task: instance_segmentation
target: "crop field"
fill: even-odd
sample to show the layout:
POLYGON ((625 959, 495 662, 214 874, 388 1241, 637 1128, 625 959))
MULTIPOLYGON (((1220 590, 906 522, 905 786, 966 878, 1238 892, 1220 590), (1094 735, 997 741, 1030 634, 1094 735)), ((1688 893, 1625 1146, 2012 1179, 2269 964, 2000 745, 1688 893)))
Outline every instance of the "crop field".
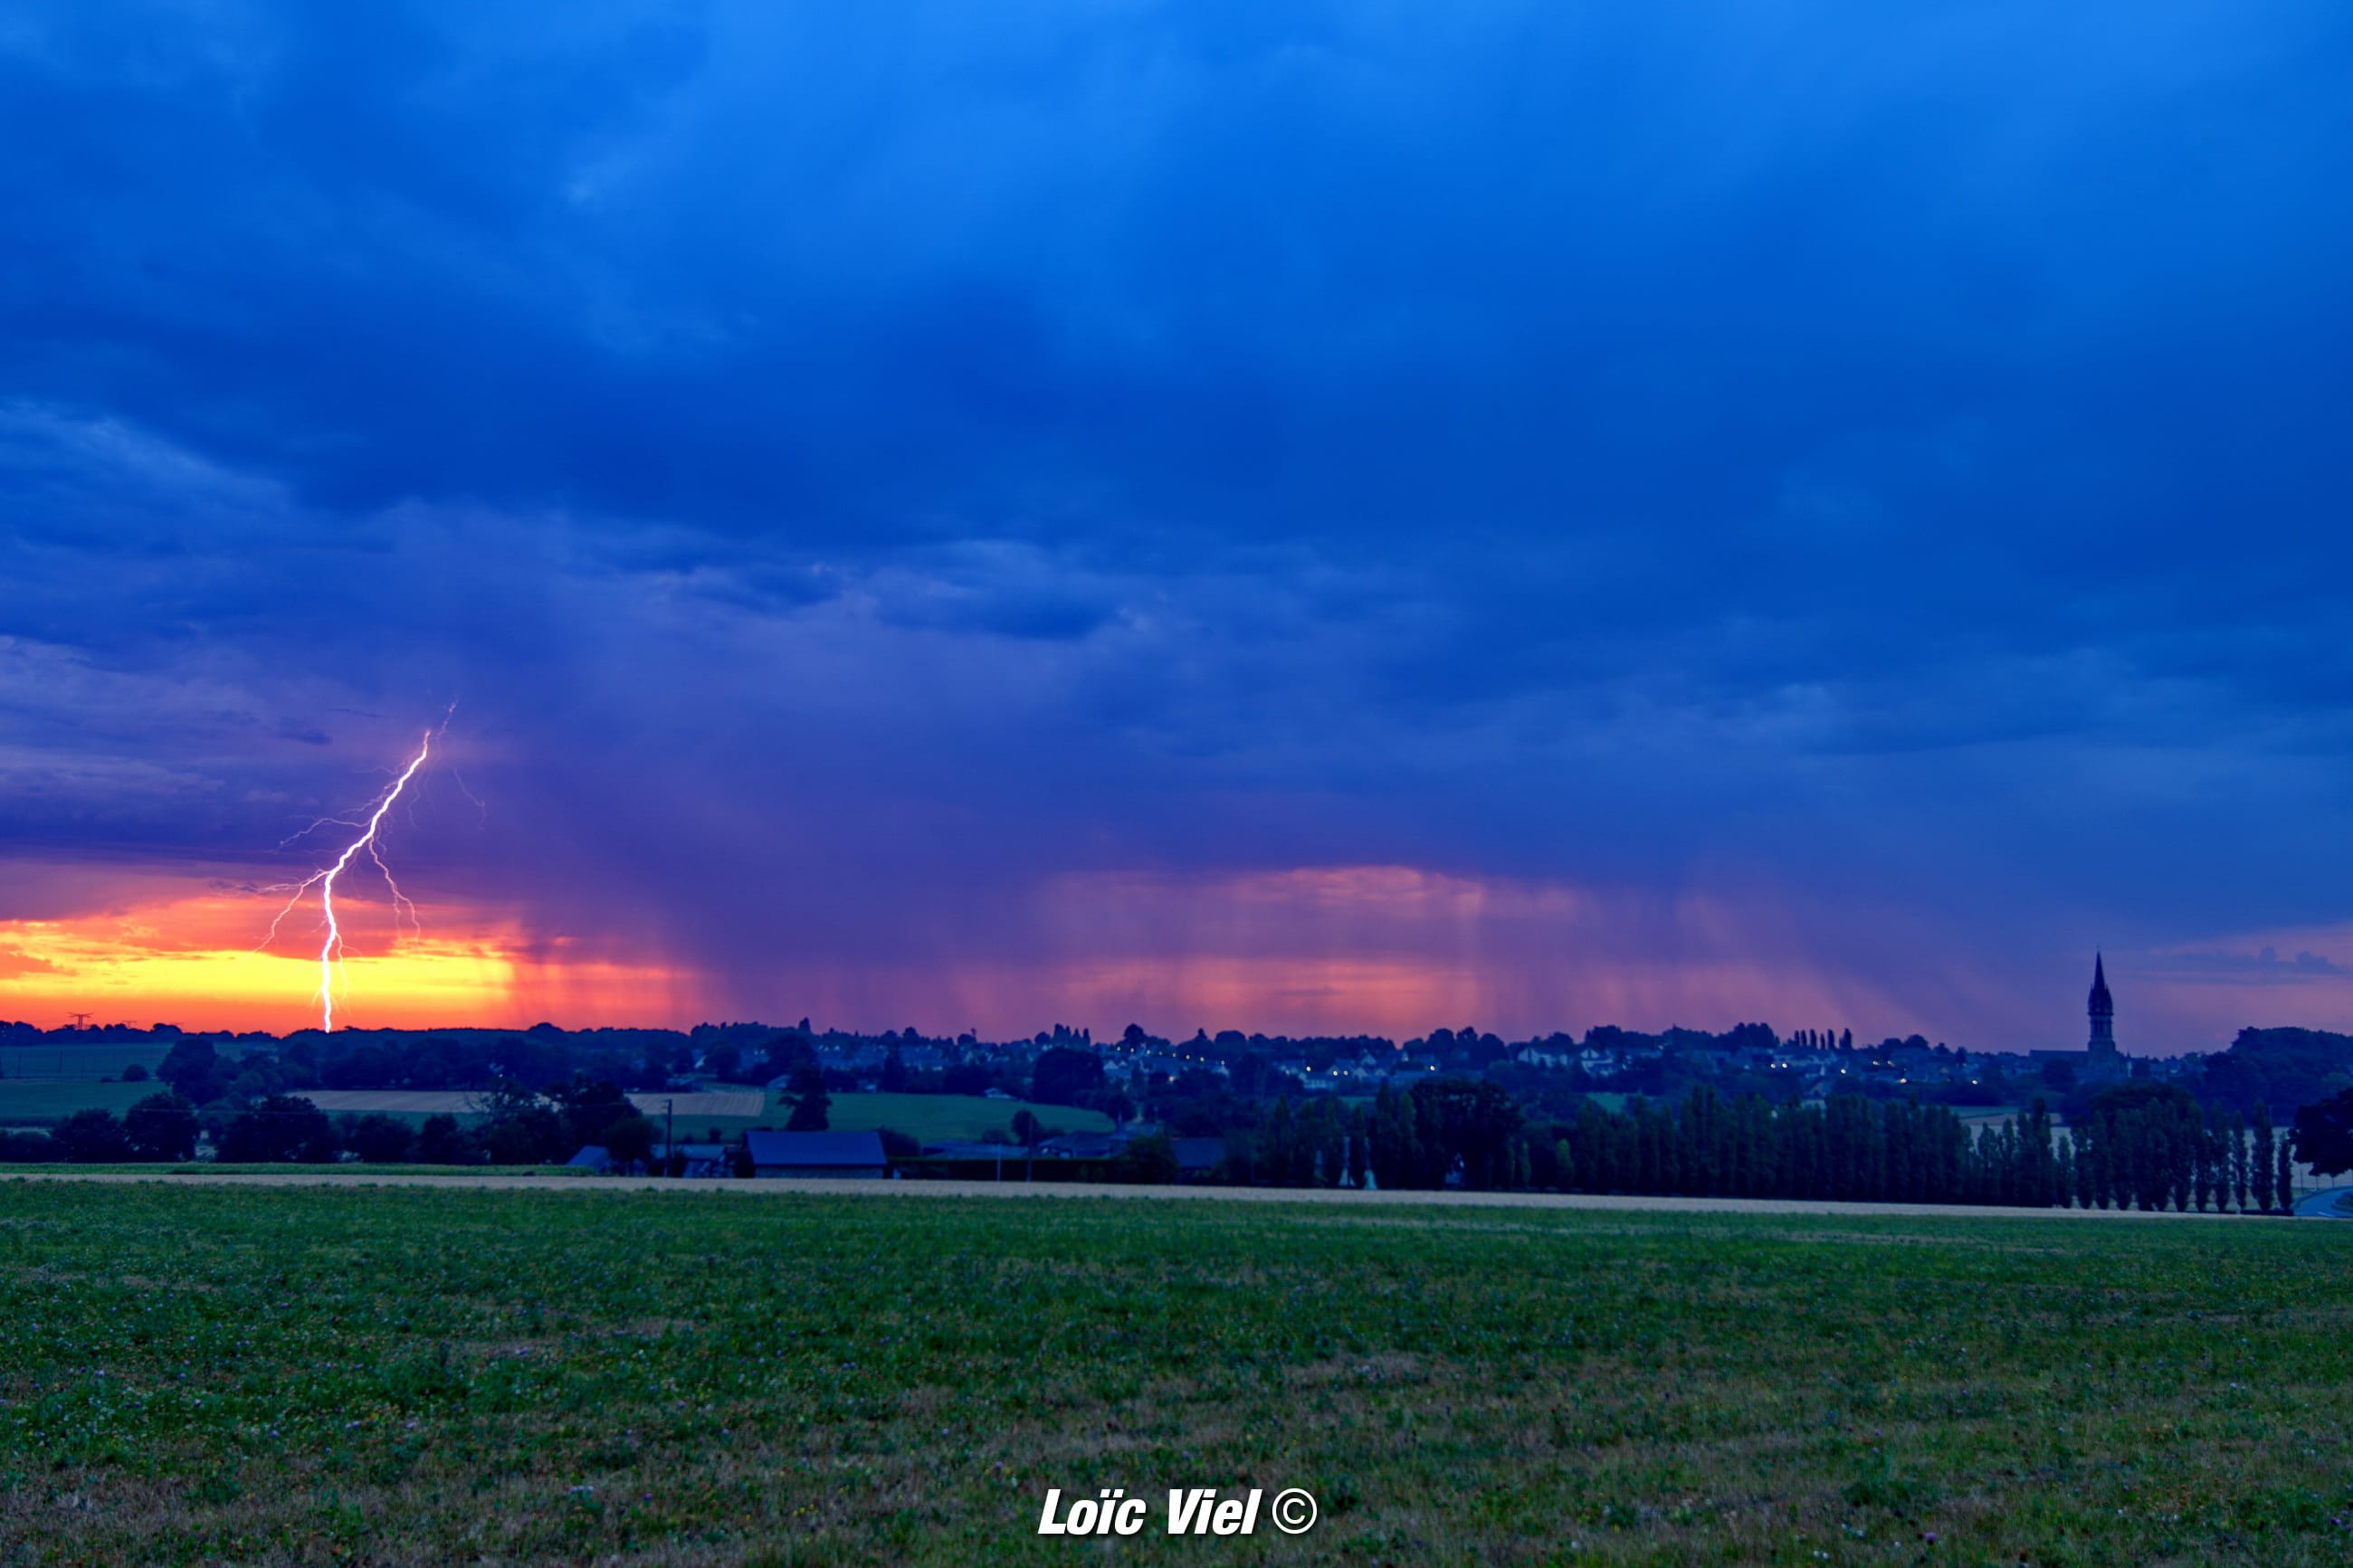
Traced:
POLYGON ((92 1106, 119 1113, 150 1095, 168 1091, 168 1085, 153 1081, 121 1083, 0 1079, 0 1127, 29 1121, 47 1122, 92 1106))
MULTIPOLYGON (((475 1115, 483 1095, 476 1090, 303 1089, 297 1092, 322 1110, 333 1114, 378 1112, 419 1118, 432 1114, 475 1115)), ((670 1110, 679 1118, 755 1120, 764 1113, 769 1100, 764 1090, 755 1089, 723 1092, 638 1092, 626 1095, 632 1107, 656 1117, 670 1110)))
MULTIPOLYGON (((1029 1109, 1045 1124, 1072 1132, 1107 1131, 1112 1121, 1099 1111, 974 1096, 840 1093, 831 1097, 830 1126, 836 1131, 868 1131, 889 1127, 925 1141, 977 1140, 989 1131, 1008 1131, 1015 1113, 1029 1109)), ((164 1082, 105 1082, 92 1077, 79 1079, 0 1078, 0 1127, 46 1125, 79 1110, 98 1107, 119 1114, 146 1096, 169 1089, 164 1082)), ((676 1124, 681 1140, 711 1133, 727 1139, 754 1126, 784 1127, 791 1110, 789 1097, 751 1086, 724 1086, 716 1092, 674 1095, 630 1094, 630 1102, 659 1121, 665 1098, 676 1100, 676 1124)), ((461 1124, 477 1124, 484 1118, 470 1109, 480 1096, 473 1090, 299 1090, 330 1114, 382 1112, 417 1125, 434 1113, 453 1113, 461 1124)))
POLYGON ((410 1188, 242 1188, 0 1182, 0 1563, 752 1563, 1007 1562, 2342 1563, 2353 1551, 2353 1228, 2321 1222, 1776 1216, 1050 1198, 1002 1201, 410 1188), (1312 1534, 1221 1541, 1174 1536, 1073 1542, 1033 1534, 1047 1487, 1078 1497, 1113 1485, 1158 1500, 1169 1487, 1305 1487, 1323 1510, 1312 1534))
POLYGON ((473 1117, 481 1096, 478 1091, 369 1089, 303 1089, 295 1092, 329 1114, 381 1113, 419 1119, 438 1113, 473 1117))
MULTIPOLYGON (((1070 1132, 1109 1131, 1112 1121, 1103 1112, 1077 1108, 958 1095, 836 1092, 829 1096, 828 1127, 834 1131, 861 1131, 889 1128, 926 1142, 979 1139, 990 1130, 1008 1131, 1013 1117, 1023 1109, 1034 1112, 1042 1123, 1070 1132)), ((766 1091, 765 1106, 756 1114, 724 1115, 687 1109, 683 1096, 676 1114, 680 1138, 712 1131, 729 1138, 752 1126, 784 1127, 791 1113, 791 1097, 780 1091, 766 1091)), ((650 1113, 660 1118, 658 1104, 650 1113)))
POLYGON ((91 1081, 118 1076, 133 1064, 153 1071, 168 1054, 168 1045, 145 1041, 98 1041, 64 1043, 37 1047, 0 1047, 0 1080, 46 1078, 91 1081))
POLYGON ((1008 1130, 1016 1113, 1028 1109, 1043 1123, 1071 1132, 1107 1131, 1113 1123, 1101 1112, 1065 1106, 992 1100, 976 1096, 871 1093, 834 1095, 830 1098, 829 1126, 839 1131, 865 1131, 888 1127, 923 1140, 976 1140, 991 1130, 1008 1130))

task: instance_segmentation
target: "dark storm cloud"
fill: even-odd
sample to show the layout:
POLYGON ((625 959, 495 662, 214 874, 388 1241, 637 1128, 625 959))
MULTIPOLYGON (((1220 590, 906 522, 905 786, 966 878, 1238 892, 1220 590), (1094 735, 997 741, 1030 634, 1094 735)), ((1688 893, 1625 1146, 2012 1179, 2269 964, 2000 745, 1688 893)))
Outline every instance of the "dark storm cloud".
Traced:
POLYGON ((2018 993, 2073 973, 2091 941, 2159 948, 2260 926, 2346 920, 2347 546, 2353 28, 2337 12, 2199 5, 1802 7, 871 5, 828 13, 712 5, 31 6, 0 27, 0 850, 28 857, 237 858, 341 802, 453 698, 490 823, 451 809, 445 874, 549 927, 663 942, 755 1003, 782 949, 893 963, 1068 945, 1040 901, 1058 876, 1365 864, 1773 902, 1820 966, 1865 966, 1961 1034, 2018 1015, 1952 989, 1957 968, 2018 993))

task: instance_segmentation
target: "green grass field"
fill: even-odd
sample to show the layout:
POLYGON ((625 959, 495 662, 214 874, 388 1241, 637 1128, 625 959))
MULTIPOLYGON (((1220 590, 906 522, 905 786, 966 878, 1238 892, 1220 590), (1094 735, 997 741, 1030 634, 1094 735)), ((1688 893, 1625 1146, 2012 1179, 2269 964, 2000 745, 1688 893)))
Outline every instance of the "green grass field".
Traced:
MULTIPOLYGON (((1071 1132, 1107 1131, 1113 1123, 1099 1111, 973 1096, 877 1093, 835 1093, 829 1097, 829 1129, 836 1131, 870 1131, 888 1127, 924 1141, 977 1140, 990 1130, 1008 1131, 1017 1111, 1030 1109, 1044 1124, 1071 1132)), ((677 1121, 681 1142, 698 1139, 714 1128, 727 1138, 755 1126, 783 1127, 791 1113, 790 1097, 771 1090, 766 1110, 760 1117, 736 1118, 680 1115, 677 1121)))
MULTIPOLYGON (((830 1127, 839 1131, 867 1131, 889 1127, 925 1141, 976 1140, 991 1130, 1008 1131, 1015 1113, 1030 1109, 1046 1124, 1071 1132, 1105 1131, 1113 1124, 1099 1111, 964 1095, 837 1094, 831 1098, 830 1127)), ((150 1094, 166 1091, 169 1086, 154 1081, 137 1083, 0 1079, 0 1128, 27 1124, 47 1124, 81 1109, 98 1107, 119 1114, 150 1094)), ((676 1127, 681 1142, 700 1140, 713 1130, 730 1140, 749 1127, 783 1127, 792 1109, 786 1096, 770 1092, 767 1110, 758 1117, 680 1116, 676 1127)), ((417 1127, 427 1118, 422 1112, 385 1112, 417 1127)), ((476 1114, 458 1113, 460 1124, 477 1124, 483 1119, 476 1114)))
POLYGON ((830 1100, 829 1126, 837 1131, 864 1131, 888 1127, 924 1141, 977 1140, 989 1130, 1008 1130, 1015 1114, 1026 1108, 1044 1123, 1068 1132, 1103 1131, 1113 1124, 1102 1112, 1064 1106, 1044 1105, 967 1096, 871 1093, 833 1095, 830 1100))
POLYGON ((983 1562, 2342 1563, 2352 1554, 2353 1229, 2320 1223, 1717 1215, 1071 1199, 978 1200, 399 1189, 246 1189, 0 1182, 0 1535, 8 1563, 967 1563, 983 1562), (1158 1500, 1168 1486, 1305 1486, 1324 1512, 1312 1535, 1219 1540, 1054 1541, 1031 1534, 1047 1486, 1082 1496, 1115 1484, 1158 1500))
POLYGON ((168 1054, 170 1045, 149 1042, 98 1042, 0 1047, 0 1079, 47 1078, 94 1080, 107 1077, 116 1077, 134 1063, 153 1071, 168 1054))
POLYGON ((156 1081, 124 1083, 0 1079, 0 1126, 14 1125, 27 1119, 45 1122, 92 1106, 119 1113, 150 1095, 169 1091, 169 1086, 156 1081))

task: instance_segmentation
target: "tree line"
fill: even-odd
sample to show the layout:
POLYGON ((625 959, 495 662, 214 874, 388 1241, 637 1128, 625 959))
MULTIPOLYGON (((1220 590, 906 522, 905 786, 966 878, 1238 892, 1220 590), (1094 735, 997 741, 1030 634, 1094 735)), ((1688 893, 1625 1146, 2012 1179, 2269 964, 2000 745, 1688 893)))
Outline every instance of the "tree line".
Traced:
POLYGON ((1674 1101, 1635 1097, 1617 1110, 1588 1098, 1567 1121, 1532 1122, 1504 1089, 1485 1079, 1435 1079, 1399 1093, 1384 1087, 1369 1107, 1345 1108, 1329 1098, 1280 1102, 1258 1126, 1229 1135, 1222 1179, 1260 1184, 1547 1190, 1600 1194, 1810 1199, 1829 1201, 2261 1213, 2285 1211, 2293 1200, 2294 1136, 2275 1127, 2261 1104, 2251 1118, 2221 1107, 2203 1107, 2179 1087, 2132 1081, 2095 1095, 2086 1116, 2063 1132, 2042 1099, 2009 1120, 1971 1128, 1951 1106, 1841 1095, 1819 1102, 1773 1101, 1755 1093, 1726 1097, 1703 1084, 1674 1101))
POLYGON ((331 1117, 301 1095, 270 1092, 240 1103, 221 1101, 201 1107, 174 1089, 143 1098, 119 1117, 102 1109, 83 1109, 62 1119, 50 1131, 0 1133, 0 1163, 187 1163, 206 1138, 222 1163, 333 1163, 348 1158, 372 1163, 530 1165, 561 1163, 585 1144, 597 1144, 624 1167, 651 1161, 660 1132, 610 1081, 578 1079, 541 1094, 511 1080, 496 1085, 476 1101, 477 1115, 468 1123, 450 1114, 428 1115, 418 1123, 385 1112, 331 1117))
MULTIPOLYGON (((2353 1169, 2353 1089, 2302 1110, 2292 1130, 2276 1126, 2262 1102, 2246 1117, 2226 1105, 2202 1105, 2179 1086, 2136 1080, 2103 1089, 2063 1133, 2041 1099, 2014 1118, 1972 1129, 1948 1106, 1841 1095, 1810 1103, 1695 1088, 1677 1100, 1632 1098, 1616 1110, 1587 1098, 1568 1119, 1533 1122, 1504 1088, 1488 1079, 1438 1078, 1351 1107, 1332 1097, 1279 1100, 1255 1126, 1229 1133, 1220 1179, 1261 1184, 1494 1190, 2251 1213, 2288 1210, 2298 1157, 2326 1174, 2353 1169)), ((436 1115, 417 1126, 385 1113, 331 1118, 301 1096, 279 1094, 200 1108, 175 1091, 149 1095, 119 1118, 100 1109, 74 1112, 49 1132, 0 1134, 0 1161, 186 1162, 208 1134, 222 1163, 414 1162, 452 1165, 557 1163, 583 1144, 600 1144, 624 1167, 650 1162, 658 1131, 611 1081, 580 1078, 539 1093, 510 1079, 481 1098, 475 1125, 436 1115)), ((1174 1180, 1175 1160, 1164 1135, 1121 1172, 1124 1180, 1174 1180)), ((803 1064, 794 1124, 825 1126, 824 1081, 803 1064)))

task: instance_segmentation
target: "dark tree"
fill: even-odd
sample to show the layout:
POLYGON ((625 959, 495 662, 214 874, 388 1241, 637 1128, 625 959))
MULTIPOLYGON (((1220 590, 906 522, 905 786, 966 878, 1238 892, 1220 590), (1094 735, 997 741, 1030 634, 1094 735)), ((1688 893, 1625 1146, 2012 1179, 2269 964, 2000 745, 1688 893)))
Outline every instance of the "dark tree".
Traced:
POLYGON ((805 1019, 799 1027, 782 1031, 771 1037, 763 1048, 763 1063, 757 1076, 762 1082, 788 1077, 803 1066, 814 1064, 817 1058, 805 1019))
POLYGON ((2245 1213, 2250 1202, 2250 1173, 2245 1123, 2239 1112, 2234 1110, 2227 1112, 2225 1134, 2232 1205, 2238 1212, 2245 1213))
POLYGON ((1369 1128, 1372 1169, 1378 1183, 1385 1187, 1419 1184, 1412 1180, 1422 1169, 1424 1159, 1407 1099, 1384 1085, 1377 1093, 1369 1128))
POLYGON ((79 1110, 65 1118, 50 1134, 68 1161, 89 1163, 128 1162, 133 1158, 133 1148, 122 1124, 111 1112, 96 1108, 79 1110))
POLYGON ((2217 1108, 2208 1104, 2198 1126, 2198 1169, 2195 1173, 2195 1206, 2199 1213, 2205 1213, 2220 1185, 2216 1172, 2221 1167, 2221 1114, 2217 1108))
POLYGON ((1417 1083, 1405 1098, 1418 1158, 1392 1182, 1376 1167, 1384 1185, 1434 1187, 1445 1185, 1450 1175, 1460 1174, 1462 1185, 1483 1189, 1503 1188, 1510 1184, 1524 1115, 1506 1090, 1491 1080, 1450 1078, 1417 1083))
POLYGON ((942 1080, 943 1088, 950 1094, 975 1096, 984 1095, 992 1085, 992 1079, 987 1068, 977 1064, 958 1064, 945 1068, 942 1080))
POLYGON ((1166 1184, 1176 1181, 1179 1167, 1173 1143, 1165 1132, 1155 1132, 1132 1141, 1120 1163, 1120 1175, 1124 1180, 1145 1184, 1166 1184))
POLYGON ((438 1114, 427 1117, 418 1129, 417 1156, 419 1162, 429 1164, 466 1166, 482 1163, 483 1154, 480 1142, 451 1115, 438 1114))
POLYGON ((627 1169, 634 1169, 650 1160, 658 1131, 654 1123, 645 1116, 632 1112, 610 1122, 604 1128, 602 1145, 610 1158, 627 1169))
POLYGON ((2275 1174, 2274 1131, 2267 1103, 2258 1101, 2254 1109, 2253 1146, 2250 1159, 2252 1180, 2256 1212, 2268 1213, 2273 1209, 2275 1174))
POLYGON ((269 1095, 256 1100, 229 1121, 220 1143, 220 1157, 223 1162, 246 1163, 330 1163, 340 1150, 332 1123, 309 1100, 298 1096, 269 1095))
POLYGON ((2088 1160, 2094 1164, 2095 1202, 2104 1196, 2118 1207, 2187 1209, 2192 1207, 2204 1115, 2191 1096, 2179 1086, 2137 1080, 2105 1087, 2093 1099, 2075 1133, 2079 1168, 2088 1160))
MULTIPOLYGON (((473 1102, 485 1119, 474 1134, 491 1163, 504 1165, 561 1163, 580 1147, 564 1114, 520 1079, 502 1078, 473 1102)), ((555 1097, 568 1105, 569 1089, 557 1089, 555 1097)))
POLYGON ((398 1085, 406 1079, 396 1054, 376 1044, 362 1044, 328 1061, 321 1070, 321 1078, 328 1087, 339 1089, 379 1089, 398 1085))
POLYGON ((204 1104, 217 1097, 230 1076, 210 1039, 185 1038, 174 1044, 156 1068, 154 1074, 193 1104, 204 1104))
POLYGON ((1014 1114, 1011 1122, 1011 1131, 1016 1141, 1027 1147, 1034 1148, 1045 1138, 1045 1130, 1035 1113, 1025 1107, 1014 1114))
POLYGON ((499 1165, 559 1164, 577 1150, 560 1115, 551 1107, 535 1104, 489 1120, 476 1134, 491 1163, 499 1165))
POLYGON ((124 1117, 124 1133, 139 1159, 162 1162, 185 1162, 193 1158, 198 1139, 199 1126, 193 1105, 176 1093, 164 1092, 148 1096, 132 1106, 124 1117))
POLYGON ((353 1120, 343 1133, 343 1142, 359 1161, 373 1163, 395 1163, 408 1161, 417 1145, 417 1136, 405 1120, 377 1111, 353 1120))
POLYGON ((907 1092, 909 1081, 908 1072, 899 1048, 894 1045, 887 1051, 881 1073, 880 1086, 882 1092, 898 1093, 907 1092))
POLYGON ((608 1079, 589 1080, 585 1075, 576 1075, 569 1086, 551 1091, 551 1096, 560 1104, 565 1139, 574 1148, 590 1145, 609 1146, 608 1130, 616 1122, 638 1113, 617 1085, 608 1079))
POLYGON ((2277 1144, 2275 1188, 2279 1213, 2292 1214, 2295 1203, 2293 1156, 2290 1142, 2284 1136, 2277 1144))
POLYGON ((2291 1137, 2295 1158, 2311 1166, 2318 1175, 2334 1176, 2353 1169, 2353 1089, 2348 1089, 2323 1100, 2302 1107, 2296 1114, 2291 1137))
POLYGON ((812 1060, 794 1068, 789 1092, 796 1098, 785 1130, 788 1131, 820 1131, 828 1130, 829 1116, 829 1097, 827 1091, 823 1070, 812 1060))
POLYGON ((1101 1060, 1092 1051, 1057 1047, 1041 1053, 1033 1068, 1030 1100, 1042 1104, 1085 1105, 1104 1088, 1104 1075, 1101 1060))

